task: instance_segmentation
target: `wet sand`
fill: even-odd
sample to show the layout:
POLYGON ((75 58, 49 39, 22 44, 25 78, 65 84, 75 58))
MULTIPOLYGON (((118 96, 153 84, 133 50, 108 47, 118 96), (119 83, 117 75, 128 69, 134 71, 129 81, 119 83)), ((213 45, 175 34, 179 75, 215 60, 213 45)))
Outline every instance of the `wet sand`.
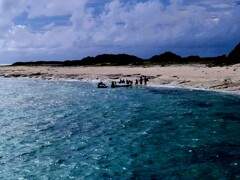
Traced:
POLYGON ((40 66, 10 66, 0 67, 0 76, 8 78, 11 77, 18 77, 41 78, 50 80, 55 79, 69 79, 87 81, 103 81, 109 83, 112 81, 119 81, 119 79, 126 79, 135 81, 135 79, 139 79, 141 75, 142 76, 147 76, 149 80, 148 83, 149 86, 168 86, 187 87, 204 89, 222 91, 235 94, 240 94, 240 64, 236 64, 236 65, 220 67, 208 67, 204 65, 174 65, 162 67, 163 66, 151 66, 147 67, 133 66, 121 66, 77 67, 62 67, 40 66))

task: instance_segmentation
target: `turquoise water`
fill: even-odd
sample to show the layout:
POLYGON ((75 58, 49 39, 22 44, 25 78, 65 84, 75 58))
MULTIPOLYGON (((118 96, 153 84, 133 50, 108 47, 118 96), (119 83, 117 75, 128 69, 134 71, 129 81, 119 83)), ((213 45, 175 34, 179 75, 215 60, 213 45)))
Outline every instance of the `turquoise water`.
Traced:
POLYGON ((0 78, 0 179, 195 179, 210 179, 229 179, 240 178, 240 97, 218 93, 192 90, 142 87, 142 88, 97 89, 95 84, 79 82, 59 81, 48 81, 36 79, 13 78, 7 79, 0 78))

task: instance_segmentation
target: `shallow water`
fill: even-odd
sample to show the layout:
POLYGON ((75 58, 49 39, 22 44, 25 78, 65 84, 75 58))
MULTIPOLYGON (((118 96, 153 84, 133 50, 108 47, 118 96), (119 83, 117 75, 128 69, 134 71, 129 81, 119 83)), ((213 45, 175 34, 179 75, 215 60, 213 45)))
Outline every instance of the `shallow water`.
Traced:
POLYGON ((192 179, 197 178, 206 179, 210 178, 221 179, 240 178, 240 97, 218 93, 202 91, 167 88, 154 88, 144 87, 140 88, 106 89, 97 89, 95 84, 79 82, 57 81, 49 81, 37 79, 12 78, 7 79, 0 78, 0 179, 112 179, 192 179))

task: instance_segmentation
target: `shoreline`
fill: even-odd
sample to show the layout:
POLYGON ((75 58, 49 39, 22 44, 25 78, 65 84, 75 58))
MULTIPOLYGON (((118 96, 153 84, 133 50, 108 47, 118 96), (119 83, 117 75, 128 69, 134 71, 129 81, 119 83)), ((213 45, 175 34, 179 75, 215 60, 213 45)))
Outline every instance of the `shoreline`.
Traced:
POLYGON ((90 66, 64 67, 42 66, 4 66, 0 67, 0 77, 10 78, 11 77, 18 77, 39 78, 49 80, 66 80, 89 81, 96 82, 102 81, 109 84, 113 81, 119 81, 119 79, 126 79, 134 81, 142 76, 146 76, 149 80, 147 86, 152 87, 169 87, 202 90, 220 92, 229 94, 240 95, 240 64, 236 64, 231 66, 215 67, 208 67, 205 65, 201 65, 186 65, 156 66, 90 66))
POLYGON ((199 91, 205 91, 210 92, 221 93, 231 95, 235 95, 240 96, 240 92, 236 91, 219 90, 213 89, 199 88, 188 86, 179 86, 175 85, 177 86, 160 85, 147 85, 147 87, 160 88, 170 88, 175 89, 173 88, 182 89, 190 90, 199 91))
MULTIPOLYGON (((180 89, 190 90, 199 91, 205 91, 210 92, 221 93, 229 95, 233 95, 240 96, 240 92, 236 91, 219 90, 211 89, 201 88, 197 88, 189 86, 185 86, 171 85, 166 85, 152 84, 150 85, 135 85, 131 86, 134 87, 138 88, 141 87, 158 88, 163 88, 180 89)), ((95 84, 97 89, 97 83, 100 81, 94 80, 87 80, 69 79, 63 79, 65 78, 57 79, 49 79, 38 77, 34 78, 24 77, 7 77, 10 78, 21 78, 32 79, 36 79, 50 81, 55 81, 72 82, 77 82, 88 83, 95 84)), ((109 87, 107 88, 111 88, 109 82, 107 82, 105 81, 109 87)), ((0 78, 4 78, 6 77, 0 76, 0 78)))

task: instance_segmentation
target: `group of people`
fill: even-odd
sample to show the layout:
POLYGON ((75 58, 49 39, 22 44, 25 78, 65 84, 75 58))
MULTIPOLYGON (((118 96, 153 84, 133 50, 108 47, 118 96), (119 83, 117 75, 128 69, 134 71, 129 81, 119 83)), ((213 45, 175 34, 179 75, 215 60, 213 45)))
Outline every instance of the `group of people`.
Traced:
POLYGON ((116 81, 112 81, 111 87, 113 88, 118 87, 128 87, 132 86, 133 82, 128 80, 124 81, 126 80, 121 80, 117 83, 116 81))
MULTIPOLYGON (((128 80, 120 79, 119 82, 113 81, 112 82, 111 86, 112 88, 117 87, 127 87, 132 86, 134 82, 130 80, 128 80)), ((148 80, 146 76, 142 77, 141 75, 140 79, 136 79, 135 81, 135 85, 147 85, 147 82, 148 80)))
POLYGON ((148 80, 146 76, 142 77, 142 75, 139 80, 137 78, 135 81, 135 85, 142 85, 144 82, 144 85, 147 85, 147 82, 148 80))
POLYGON ((127 80, 121 79, 120 78, 119 84, 122 84, 133 85, 133 81, 129 80, 125 79, 127 80))
MULTIPOLYGON (((111 86, 112 88, 119 87, 130 87, 132 86, 134 82, 130 80, 128 80, 120 79, 119 82, 113 81, 112 80, 111 86)), ((144 76, 142 77, 141 75, 140 79, 136 79, 135 82, 135 84, 136 86, 141 85, 147 85, 147 82, 148 80, 146 76, 144 76)), ((102 82, 99 82, 98 84, 98 88, 107 88, 108 86, 102 82)))

